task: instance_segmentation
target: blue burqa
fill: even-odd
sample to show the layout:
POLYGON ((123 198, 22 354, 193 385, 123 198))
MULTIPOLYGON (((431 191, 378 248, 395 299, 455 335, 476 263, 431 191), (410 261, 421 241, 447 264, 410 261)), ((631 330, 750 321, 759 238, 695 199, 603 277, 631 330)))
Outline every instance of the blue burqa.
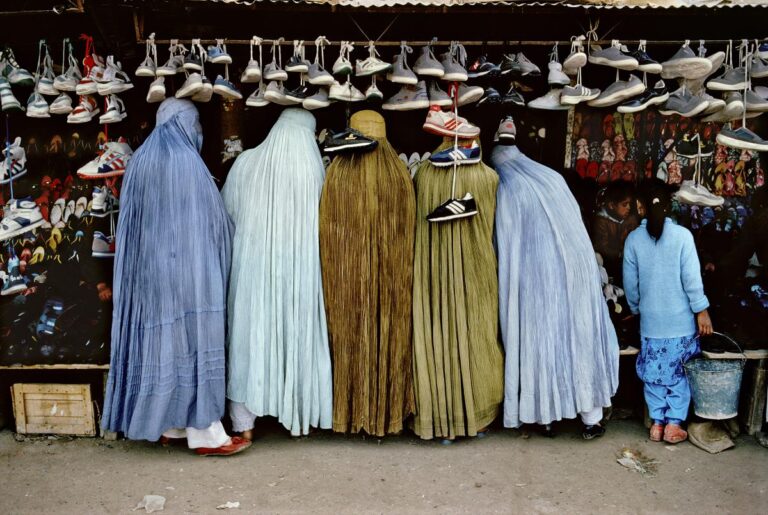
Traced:
POLYGON ((498 146, 493 151, 491 161, 499 176, 495 227, 499 269, 499 299, 501 331, 506 353, 505 376, 504 426, 517 428, 523 423, 545 424, 602 407, 607 407, 618 386, 618 342, 601 288, 601 280, 593 249, 577 203, 560 174, 524 156, 516 146, 498 146))
POLYGON ((121 197, 121 211, 117 229, 114 277, 111 365, 107 387, 102 424, 105 429, 123 432, 127 438, 155 441, 167 430, 173 428, 206 428, 223 416, 225 405, 225 338, 227 282, 230 264, 233 227, 216 186, 199 153, 202 142, 202 131, 197 110, 191 102, 172 98, 164 101, 158 109, 155 129, 135 153, 126 170, 121 197))

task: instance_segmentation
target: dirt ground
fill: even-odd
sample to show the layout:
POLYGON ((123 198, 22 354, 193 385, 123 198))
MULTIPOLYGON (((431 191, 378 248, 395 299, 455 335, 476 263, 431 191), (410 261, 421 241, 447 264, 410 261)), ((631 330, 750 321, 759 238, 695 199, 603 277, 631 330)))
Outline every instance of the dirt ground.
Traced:
POLYGON ((168 448, 145 442, 37 438, 18 442, 11 431, 0 431, 0 514, 43 513, 69 514, 130 512, 147 493, 166 497, 165 513, 307 512, 322 513, 413 513, 417 512, 524 513, 736 513, 740 514, 765 513, 768 506, 768 450, 759 446, 752 437, 740 436, 734 449, 712 456, 686 442, 675 446, 648 442, 645 427, 636 420, 611 421, 604 438, 586 442, 579 438, 577 424, 560 424, 554 439, 535 433, 496 429, 483 439, 458 441, 450 446, 421 441, 413 435, 376 439, 322 433, 294 440, 278 428, 269 429, 246 453, 228 458, 199 458, 183 447, 168 448), (645 476, 616 462, 623 448, 629 448, 657 461, 655 477, 645 476), (230 501, 239 501, 240 508, 217 512, 216 507, 230 501))

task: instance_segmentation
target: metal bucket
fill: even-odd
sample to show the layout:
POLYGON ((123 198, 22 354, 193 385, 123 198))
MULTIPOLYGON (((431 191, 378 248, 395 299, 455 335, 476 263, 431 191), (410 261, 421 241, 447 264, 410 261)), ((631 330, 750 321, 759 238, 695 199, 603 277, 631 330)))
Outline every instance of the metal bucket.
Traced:
MULTIPOLYGON (((737 417, 740 389, 746 358, 733 360, 694 359, 683 365, 689 382, 692 394, 695 414, 705 419, 722 420, 737 417)), ((719 333, 715 333, 731 341, 741 351, 740 347, 729 336, 719 333)))

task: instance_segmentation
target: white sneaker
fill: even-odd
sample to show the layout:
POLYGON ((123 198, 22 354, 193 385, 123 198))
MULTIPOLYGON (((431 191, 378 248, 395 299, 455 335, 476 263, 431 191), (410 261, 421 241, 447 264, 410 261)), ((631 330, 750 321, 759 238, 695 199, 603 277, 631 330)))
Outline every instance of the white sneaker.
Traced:
POLYGON ((571 52, 564 60, 562 64, 562 69, 565 74, 570 75, 576 75, 579 69, 585 66, 588 60, 587 55, 584 51, 583 42, 587 39, 583 36, 573 37, 571 39, 571 52))
POLYGON ((72 98, 66 93, 61 93, 51 104, 49 110, 50 114, 69 114, 73 109, 72 102, 72 98))
POLYGON ((353 68, 349 58, 354 45, 347 41, 341 41, 340 53, 332 68, 333 75, 347 75, 352 74, 353 68))
POLYGON ((59 91, 66 91, 70 92, 75 91, 78 83, 82 77, 81 73, 78 66, 77 60, 70 54, 68 59, 69 63, 69 66, 65 72, 54 79, 54 87, 59 91))
POLYGON ((30 95, 27 103, 26 112, 26 116, 32 118, 48 118, 50 117, 48 104, 41 94, 36 91, 30 95))
POLYGON ((548 84, 551 85, 568 86, 571 82, 570 78, 562 70, 562 66, 559 62, 555 61, 550 61, 548 65, 549 70, 548 77, 548 84))
POLYGON ((383 94, 379 88, 374 80, 371 85, 367 89, 365 93, 366 99, 370 101, 379 101, 383 100, 383 94))
POLYGON ((134 87, 128 75, 122 70, 120 62, 115 62, 114 56, 108 56, 107 61, 106 69, 102 77, 101 81, 97 81, 97 90, 100 95, 105 96, 112 94, 117 94, 131 89, 134 87))
POLYGON ((3 146, 2 153, 0 157, 0 184, 6 184, 21 177, 27 173, 27 160, 25 151, 21 144, 21 137, 16 137, 14 141, 7 149, 3 146))
POLYGON ((528 107, 535 109, 546 110, 566 110, 570 108, 570 106, 561 104, 561 95, 563 90, 558 88, 554 88, 542 96, 527 103, 528 107))
POLYGON ((67 123, 76 124, 89 122, 100 112, 95 99, 91 96, 85 95, 87 96, 81 96, 79 104, 68 116, 67 123))
POLYGON ((348 81, 343 84, 335 83, 330 87, 329 98, 333 100, 348 102, 358 102, 366 100, 366 96, 354 86, 351 82, 348 81))
POLYGON ((165 78, 163 76, 159 76, 151 83, 146 99, 147 103, 155 103, 162 102, 166 97, 166 90, 164 82, 165 78))
POLYGON ((688 204, 710 207, 717 207, 722 206, 724 202, 724 198, 713 194, 702 185, 692 180, 683 181, 679 189, 675 194, 675 198, 679 201, 688 204))
POLYGON ((565 86, 561 92, 560 99, 561 104, 566 105, 575 105, 579 103, 594 100, 602 93, 598 88, 588 88, 578 84, 574 86, 565 86))
POLYGON ((356 76, 369 76, 389 71, 392 69, 392 65, 380 59, 373 43, 369 44, 369 57, 364 60, 357 60, 356 63, 355 72, 356 76))
POLYGON ((246 100, 246 105, 252 107, 262 107, 267 106, 270 102, 265 98, 266 88, 263 82, 259 82, 259 86, 246 100))
POLYGON ((328 89, 324 87, 319 88, 317 93, 305 99, 302 103, 303 107, 308 110, 313 110, 328 107, 331 103, 329 96, 328 89))
POLYGON ((189 74, 183 85, 175 92, 175 97, 180 99, 193 96, 201 90, 203 86, 202 77, 197 71, 189 74))
POLYGON ((200 90, 189 98, 193 101, 201 103, 205 103, 209 102, 212 98, 214 90, 213 89, 213 85, 207 77, 204 74, 202 77, 202 86, 200 90))
POLYGON ((107 124, 119 122, 126 118, 127 115, 124 103, 120 98, 113 94, 108 97, 108 103, 106 111, 100 118, 99 121, 102 124, 107 124))
POLYGON ((245 69, 241 75, 241 83, 257 83, 261 80, 262 76, 261 69, 257 60, 251 59, 245 69))
POLYGON ((265 100, 280 105, 293 105, 294 103, 285 97, 285 91, 283 81, 271 81, 267 87, 264 96, 265 100))

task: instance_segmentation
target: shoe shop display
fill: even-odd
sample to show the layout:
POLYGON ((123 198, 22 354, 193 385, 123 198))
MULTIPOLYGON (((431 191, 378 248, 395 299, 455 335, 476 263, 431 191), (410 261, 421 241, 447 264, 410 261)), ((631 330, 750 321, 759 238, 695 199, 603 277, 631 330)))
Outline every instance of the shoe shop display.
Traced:
MULTIPOLYGON (((265 97, 267 88, 263 82, 259 82, 259 86, 257 88, 246 100, 246 105, 250 107, 263 107, 269 105, 269 100, 265 97)), ((305 108, 308 108, 305 104, 305 108)))
POLYGON ((414 85, 419 82, 417 75, 409 68, 407 61, 407 55, 413 52, 412 48, 402 41, 400 54, 396 55, 391 70, 386 76, 387 80, 397 84, 414 85))
POLYGON ((21 137, 16 137, 14 141, 8 146, 3 145, 2 150, 2 161, 0 161, 0 185, 4 185, 18 179, 27 173, 27 159, 25 149, 21 145, 21 137))
POLYGON ((442 78, 445 73, 445 69, 441 63, 435 56, 432 49, 432 43, 423 47, 421 54, 414 64, 413 70, 417 75, 438 78, 442 78))
POLYGON ((473 140, 469 146, 460 145, 449 148, 431 155, 429 158, 430 163, 437 167, 446 167, 455 165, 466 165, 479 163, 481 159, 481 150, 479 144, 473 140))
POLYGON ((93 96, 87 95, 85 96, 80 96, 79 103, 67 117, 67 123, 73 124, 86 123, 91 121, 94 117, 100 113, 100 110, 96 101, 93 96))
POLYGON ((202 77, 202 88, 189 98, 194 102, 203 103, 209 102, 212 98, 213 94, 213 85, 207 77, 204 74, 202 77))
POLYGON ((324 36, 320 36, 315 41, 316 50, 314 62, 310 64, 307 75, 307 79, 310 84, 318 86, 328 86, 332 85, 335 79, 333 77, 325 68, 325 58, 324 60, 325 46, 330 43, 324 36))
POLYGON ((690 41, 686 40, 679 50, 668 60, 662 63, 662 68, 661 75, 663 79, 683 78, 686 79, 698 79, 705 76, 710 73, 713 67, 713 62, 705 57, 699 56, 690 48, 690 41))
POLYGON ((328 155, 332 155, 351 152, 367 152, 376 148, 379 143, 375 140, 367 137, 359 131, 348 127, 345 131, 335 132, 327 131, 322 143, 321 148, 322 152, 328 155))
POLYGON ((430 107, 430 101, 427 89, 426 82, 423 80, 414 85, 405 85, 401 87, 400 91, 384 102, 381 108, 385 110, 400 111, 422 109, 426 109, 430 107))
POLYGON ((379 54, 372 42, 368 47, 369 53, 369 57, 363 60, 357 60, 355 67, 355 75, 359 77, 365 77, 377 74, 388 72, 392 69, 392 64, 384 62, 380 59, 379 54))
POLYGON ((632 97, 642 94, 646 89, 645 84, 632 73, 628 81, 624 81, 618 80, 609 86, 596 98, 588 102, 588 105, 594 107, 604 107, 616 105, 632 97))
POLYGON ((80 168, 77 172, 78 177, 90 180, 107 178, 119 176, 124 174, 128 163, 133 155, 133 151, 125 139, 121 138, 117 140, 105 143, 101 154, 80 168))
POLYGON ((760 152, 764 152, 768 151, 768 141, 763 139, 753 132, 745 127, 740 127, 734 130, 730 125, 726 125, 720 131, 716 138, 717 143, 728 147, 745 150, 751 150, 760 152))
POLYGON ((154 33, 152 33, 147 40, 145 44, 145 58, 138 66, 134 74, 138 77, 156 77, 157 61, 157 50, 154 41, 154 33))
POLYGON ((658 80, 653 88, 648 88, 641 94, 622 103, 616 110, 621 113, 634 113, 642 111, 653 105, 663 105, 669 98, 669 92, 663 80, 658 80))
POLYGON ((65 38, 63 44, 63 56, 62 67, 63 73, 55 77, 53 85, 55 89, 61 92, 74 92, 78 83, 82 77, 77 61, 73 53, 73 47, 68 38, 65 38))
POLYGON ((96 186, 92 193, 91 207, 88 216, 100 218, 119 212, 119 200, 113 196, 109 188, 107 187, 100 187, 96 186))
POLYGON ((602 48, 598 45, 591 45, 588 58, 588 62, 594 64, 608 66, 622 70, 631 71, 638 69, 639 63, 637 59, 623 52, 621 43, 617 40, 613 40, 610 47, 602 48))
POLYGON ((439 206, 429 214, 426 218, 429 222, 444 222, 466 218, 476 215, 478 213, 477 209, 476 202, 471 193, 467 193, 465 196, 459 199, 450 199, 439 206))

